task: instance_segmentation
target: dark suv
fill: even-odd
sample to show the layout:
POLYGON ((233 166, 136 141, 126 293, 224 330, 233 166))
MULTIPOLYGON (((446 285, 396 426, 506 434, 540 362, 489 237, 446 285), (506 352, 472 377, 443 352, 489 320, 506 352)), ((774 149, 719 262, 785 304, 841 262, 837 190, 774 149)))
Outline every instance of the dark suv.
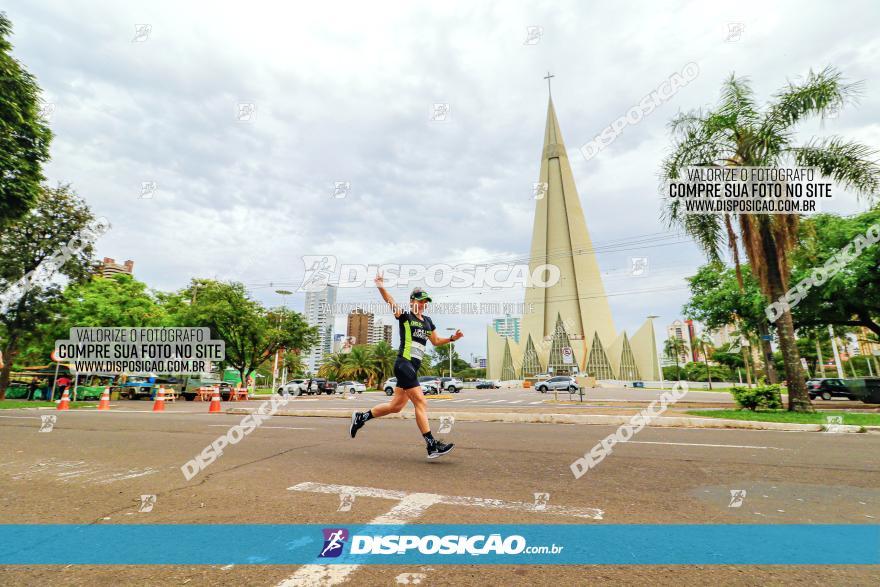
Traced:
POLYGON ((330 395, 336 392, 337 382, 328 380, 324 378, 312 378, 310 381, 307 377, 302 384, 303 391, 310 395, 315 394, 319 395, 323 393, 330 395))
POLYGON ((811 400, 821 397, 824 400, 831 400, 833 396, 841 396, 853 400, 858 399, 850 388, 846 384, 844 380, 837 378, 813 378, 806 382, 807 391, 811 400))

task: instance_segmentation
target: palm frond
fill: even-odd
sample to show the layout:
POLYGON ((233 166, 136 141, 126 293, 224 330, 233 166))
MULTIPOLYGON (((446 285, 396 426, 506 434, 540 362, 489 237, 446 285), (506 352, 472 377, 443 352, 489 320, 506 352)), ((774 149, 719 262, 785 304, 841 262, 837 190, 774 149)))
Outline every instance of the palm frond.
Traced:
POLYGON ((729 78, 722 83, 721 98, 717 114, 731 119, 732 126, 754 123, 760 119, 758 108, 754 100, 754 94, 747 77, 737 77, 732 73, 729 78))
POLYGON ((791 83, 775 94, 776 102, 770 107, 763 126, 778 129, 785 129, 807 117, 816 115, 823 116, 833 110, 838 110, 848 103, 856 101, 861 91, 861 83, 844 83, 842 74, 834 68, 830 66, 817 73, 810 70, 805 81, 800 84, 791 83))
POLYGON ((855 190, 858 196, 872 198, 880 195, 880 166, 877 161, 878 151, 860 143, 844 140, 838 136, 811 140, 805 147, 791 148, 790 151, 798 165, 818 168, 822 174, 833 179, 846 187, 855 190))

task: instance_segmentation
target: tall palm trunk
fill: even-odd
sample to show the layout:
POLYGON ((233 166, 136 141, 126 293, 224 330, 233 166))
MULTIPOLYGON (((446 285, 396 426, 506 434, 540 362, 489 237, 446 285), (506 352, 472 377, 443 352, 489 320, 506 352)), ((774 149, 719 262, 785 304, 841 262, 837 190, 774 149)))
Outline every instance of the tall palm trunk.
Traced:
POLYGON ((703 352, 704 362, 707 368, 707 372, 708 384, 709 390, 712 390, 712 381, 711 372, 709 364, 705 345, 703 345, 703 352))
MULTIPOLYGON (((776 322, 786 377, 788 384, 789 410, 799 412, 813 412, 812 406, 805 385, 790 309, 786 309, 780 318, 776 322)), ((776 300, 785 293, 785 282, 780 270, 780 261, 777 249, 778 245, 773 235, 770 222, 759 222, 758 230, 762 253, 766 261, 767 270, 765 295, 771 300, 776 300)))
MULTIPOLYGON (((769 335, 769 328, 767 322, 761 320, 758 327, 762 352, 762 358, 768 380, 772 384, 778 383, 778 379, 772 355, 772 347, 770 341, 765 338, 769 335)), ((733 228, 730 215, 725 215, 724 220, 728 237, 728 244, 733 257, 738 286, 740 293, 745 295, 744 283, 741 266, 737 236, 733 228)), ((748 373, 748 367, 746 364, 747 377, 749 384, 751 388, 751 379, 748 373)), ((745 360, 747 354, 744 349, 743 355, 745 360)), ((738 320, 737 315, 734 320, 738 320)))

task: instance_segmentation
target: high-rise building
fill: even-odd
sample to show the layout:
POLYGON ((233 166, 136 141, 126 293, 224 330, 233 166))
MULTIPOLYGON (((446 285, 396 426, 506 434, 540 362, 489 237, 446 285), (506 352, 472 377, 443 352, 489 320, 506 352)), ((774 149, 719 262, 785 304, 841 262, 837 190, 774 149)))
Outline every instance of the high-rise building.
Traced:
POLYGON ((724 345, 738 342, 739 338, 733 333, 736 331, 736 327, 731 324, 727 324, 718 328, 708 331, 707 334, 715 348, 718 348, 724 345))
POLYGON ((305 356, 305 362, 310 373, 315 374, 323 362, 324 357, 333 351, 333 329, 335 316, 333 310, 336 303, 337 287, 328 284, 324 289, 317 291, 306 291, 304 313, 307 324, 317 327, 319 336, 318 342, 305 356))
POLYGON ((498 334, 492 325, 487 325, 487 378, 506 380, 520 379, 546 373, 588 375, 598 379, 659 380, 653 321, 647 320, 631 338, 627 333, 616 331, 602 279, 552 100, 548 102, 546 123, 538 183, 534 184, 535 210, 528 272, 538 280, 559 277, 553 284, 535 284, 525 289, 525 307, 532 310, 521 317, 520 342, 498 334))
POLYGON ((389 344, 391 344, 391 332, 392 334, 391 326, 384 324, 381 319, 374 319, 370 332, 369 343, 374 344, 384 340, 389 344))
POLYGON ((374 317, 372 313, 366 312, 360 309, 355 309, 348 314, 347 321, 347 337, 354 337, 354 344, 358 345, 371 343, 373 337, 374 317))
MULTIPOLYGON (((676 319, 667 328, 667 338, 675 338, 681 340, 684 344, 678 355, 678 363, 682 365, 692 361, 692 327, 680 320, 676 319)), ((674 364, 674 359, 670 359, 674 364)))
POLYGON ((98 266, 97 273, 103 277, 108 277, 122 273, 131 275, 133 272, 133 260, 127 260, 122 264, 117 264, 114 258, 104 257, 102 261, 98 266))
POLYGON ((520 317, 512 317, 509 314, 502 318, 496 318, 493 322, 493 327, 496 333, 503 337, 509 337, 514 339, 518 344, 520 341, 520 317))

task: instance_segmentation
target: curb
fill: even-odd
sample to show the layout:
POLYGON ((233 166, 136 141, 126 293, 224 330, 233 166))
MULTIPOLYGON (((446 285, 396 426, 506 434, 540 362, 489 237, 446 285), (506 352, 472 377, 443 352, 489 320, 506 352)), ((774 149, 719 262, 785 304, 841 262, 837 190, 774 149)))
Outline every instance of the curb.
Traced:
MULTIPOLYGON (((456 412, 451 412, 458 422, 544 423, 549 424, 604 425, 621 425, 629 422, 633 416, 562 414, 469 412, 456 412)), ((710 429, 732 429, 823 432, 826 427, 820 424, 804 424, 707 418, 657 417, 649 422, 648 427, 667 427, 710 429)), ((275 416, 320 417, 350 418, 351 411, 323 409, 296 409, 294 410, 279 410, 275 416)), ((862 426, 839 425, 832 431, 840 433, 858 433, 864 430, 862 426)), ((390 419, 414 419, 415 415, 412 411, 384 416, 390 419)), ((247 414, 254 410, 248 408, 229 408, 224 413, 231 414, 247 414)), ((440 420, 440 414, 429 414, 429 420, 440 420)))

